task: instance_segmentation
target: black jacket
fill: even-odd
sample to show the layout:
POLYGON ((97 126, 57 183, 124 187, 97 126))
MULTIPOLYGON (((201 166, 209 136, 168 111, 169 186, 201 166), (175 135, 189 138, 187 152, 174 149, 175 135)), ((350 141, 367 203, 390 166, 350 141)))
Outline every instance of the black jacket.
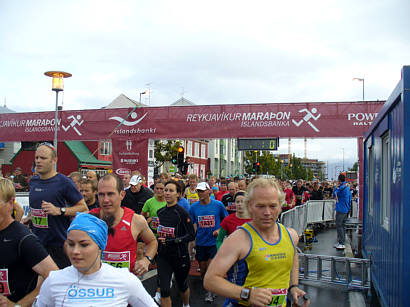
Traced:
POLYGON ((132 192, 130 188, 126 190, 126 194, 123 200, 122 201, 122 206, 132 209, 135 213, 140 214, 144 205, 147 200, 153 197, 153 192, 149 189, 143 186, 141 186, 141 188, 139 192, 135 193, 132 192))

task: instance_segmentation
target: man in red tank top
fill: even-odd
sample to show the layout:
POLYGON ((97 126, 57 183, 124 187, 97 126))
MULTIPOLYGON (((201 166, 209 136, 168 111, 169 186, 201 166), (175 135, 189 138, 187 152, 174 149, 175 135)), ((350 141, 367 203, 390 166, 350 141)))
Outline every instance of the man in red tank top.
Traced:
POLYGON ((149 265, 156 254, 158 245, 157 241, 154 235, 143 216, 134 213, 134 211, 125 207, 121 207, 121 202, 125 194, 122 181, 117 175, 109 174, 101 178, 98 184, 98 197, 100 208, 91 210, 90 213, 95 214, 108 223, 109 231, 107 245, 104 251, 104 257, 103 261, 117 267, 127 267, 132 272, 139 276, 145 274, 148 270, 149 265), (137 238, 143 239, 146 248, 145 255, 142 259, 137 261, 137 238))

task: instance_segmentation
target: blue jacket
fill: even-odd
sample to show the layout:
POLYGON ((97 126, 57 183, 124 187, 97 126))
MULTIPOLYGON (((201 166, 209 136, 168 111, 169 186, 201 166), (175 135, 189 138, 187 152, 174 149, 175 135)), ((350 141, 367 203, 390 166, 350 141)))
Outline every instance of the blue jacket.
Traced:
POLYGON ((336 212, 347 213, 350 211, 351 202, 352 196, 350 192, 350 188, 346 185, 346 182, 342 182, 339 187, 334 190, 334 196, 337 196, 336 208, 335 209, 336 212))

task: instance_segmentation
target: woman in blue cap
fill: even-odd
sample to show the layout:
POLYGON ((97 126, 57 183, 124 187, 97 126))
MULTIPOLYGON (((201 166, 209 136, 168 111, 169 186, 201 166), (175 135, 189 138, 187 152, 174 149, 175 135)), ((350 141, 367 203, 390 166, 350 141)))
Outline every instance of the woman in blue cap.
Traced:
POLYGON ((140 280, 126 269, 115 268, 110 265, 101 262, 101 255, 106 246, 108 229, 106 222, 92 215, 79 212, 67 231, 67 239, 65 243, 65 250, 72 265, 62 270, 52 272, 43 284, 35 304, 36 307, 57 306, 105 306, 125 306, 129 304, 134 307, 141 306, 147 306, 152 307, 157 306, 151 297, 144 288, 140 280))

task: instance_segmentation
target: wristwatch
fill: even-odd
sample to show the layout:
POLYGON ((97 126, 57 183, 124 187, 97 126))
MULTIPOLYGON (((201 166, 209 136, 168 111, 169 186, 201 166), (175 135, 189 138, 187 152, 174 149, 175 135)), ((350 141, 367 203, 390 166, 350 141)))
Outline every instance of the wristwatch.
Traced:
POLYGON ((61 207, 63 208, 60 208, 61 216, 64 216, 66 212, 66 208, 65 207, 61 207))
POLYGON ((153 258, 147 255, 144 256, 150 261, 151 264, 153 262, 153 258))
POLYGON ((243 288, 241 291, 240 296, 241 300, 248 301, 250 297, 251 289, 249 288, 243 288))

